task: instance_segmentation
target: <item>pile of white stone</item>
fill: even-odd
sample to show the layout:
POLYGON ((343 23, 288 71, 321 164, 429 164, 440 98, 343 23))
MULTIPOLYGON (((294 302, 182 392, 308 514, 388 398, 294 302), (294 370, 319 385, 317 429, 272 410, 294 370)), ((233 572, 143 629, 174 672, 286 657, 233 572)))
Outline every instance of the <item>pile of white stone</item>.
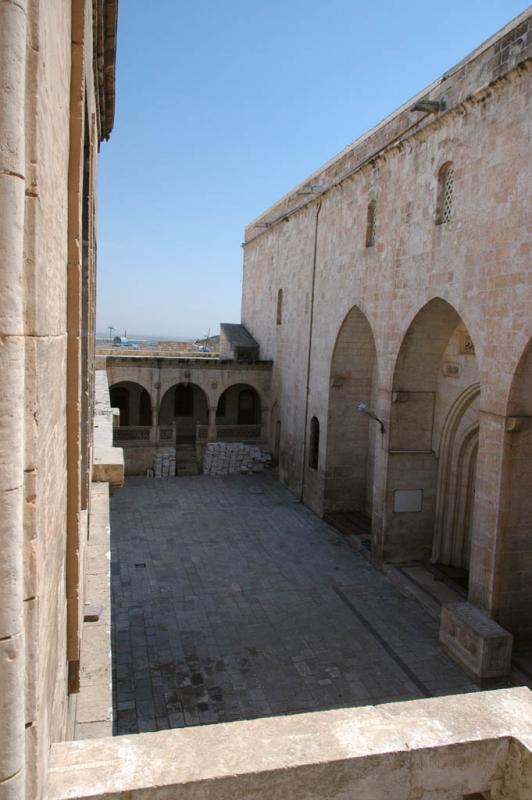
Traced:
POLYGON ((203 467, 204 474, 216 475, 245 474, 263 472, 265 468, 271 466, 272 456, 268 451, 257 446, 238 443, 215 442, 208 443, 204 454, 203 467))
POLYGON ((153 469, 147 469, 147 477, 153 477, 157 478, 175 476, 176 472, 176 453, 174 448, 168 448, 158 452, 154 459, 153 469))

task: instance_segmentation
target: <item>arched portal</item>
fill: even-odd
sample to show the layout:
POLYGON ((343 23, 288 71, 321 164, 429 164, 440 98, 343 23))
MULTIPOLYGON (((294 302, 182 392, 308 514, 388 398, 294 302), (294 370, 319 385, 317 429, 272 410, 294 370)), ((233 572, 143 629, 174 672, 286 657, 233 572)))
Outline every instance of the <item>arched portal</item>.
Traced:
POLYGON ((110 396, 111 406, 120 410, 120 426, 152 426, 152 416, 150 395, 145 388, 134 382, 124 381, 116 384, 110 387, 110 396))
POLYGON ((445 565, 468 571, 470 557, 479 433, 479 406, 480 386, 476 383, 468 387, 458 398, 452 406, 447 416, 440 439, 436 498, 435 523, 431 561, 445 565))
POLYGON ((219 399, 217 409, 217 422, 220 426, 227 425, 261 425, 261 401, 258 393, 251 385, 242 383, 233 385, 224 391, 219 399))
POLYGON ((479 423, 479 373, 473 342, 461 317, 452 306, 441 298, 435 298, 421 309, 411 323, 403 340, 397 359, 393 382, 390 422, 388 473, 386 500, 387 512, 383 543, 383 557, 391 561, 432 560, 451 570, 453 575, 466 584, 473 522, 479 423))
POLYGON ((176 440, 183 442, 195 440, 197 424, 208 425, 208 403, 206 394, 201 387, 191 383, 178 383, 168 389, 163 396, 160 407, 159 422, 161 426, 176 424, 176 440))
POLYGON ((367 318, 358 307, 353 307, 344 320, 338 334, 331 362, 327 432, 324 508, 325 512, 354 511, 371 516, 375 438, 380 435, 378 427, 368 415, 360 412, 357 407, 362 404, 374 410, 376 399, 376 352, 373 334, 367 318))

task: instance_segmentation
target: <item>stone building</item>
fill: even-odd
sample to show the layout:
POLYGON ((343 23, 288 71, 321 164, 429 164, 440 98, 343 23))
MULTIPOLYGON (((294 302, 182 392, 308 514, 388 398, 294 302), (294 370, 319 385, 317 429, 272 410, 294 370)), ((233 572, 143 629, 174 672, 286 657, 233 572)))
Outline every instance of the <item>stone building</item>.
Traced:
POLYGON ((114 115, 116 0, 16 0, 0 0, 0 343, 0 539, 0 798, 40 797, 43 792, 51 743, 74 737, 80 686, 85 680, 81 659, 87 539, 96 524, 105 525, 109 483, 94 481, 93 462, 99 460, 100 479, 105 471, 106 454, 92 438, 92 418, 95 411, 94 357, 95 281, 95 189, 96 161, 100 143, 109 137, 114 115))
POLYGON ((243 359, 231 352, 222 357, 192 357, 162 355, 110 355, 98 357, 102 367, 106 368, 113 407, 119 409, 119 425, 114 432, 115 442, 124 449, 125 469, 127 475, 143 475, 153 466, 154 458, 164 449, 177 447, 184 465, 201 464, 206 443, 213 440, 264 443, 269 441, 271 361, 249 361, 247 349, 243 359))
POLYGON ((469 600, 511 632, 518 645, 532 641, 532 315, 530 220, 531 196, 531 15, 529 10, 321 168, 248 226, 245 233, 242 322, 260 345, 261 358, 273 361, 270 431, 278 443, 281 480, 319 514, 355 514, 371 523, 372 554, 375 562, 433 561, 468 578, 469 600))
MULTIPOLYGON (((112 738, 108 719, 109 671, 109 492, 123 481, 122 452, 111 445, 113 420, 105 370, 94 370, 95 164, 99 143, 109 136, 113 122, 116 0, 0 0, 0 218, 2 249, 0 305, 0 537, 0 800, 80 798, 295 798, 396 797, 400 800, 528 800, 532 791, 531 699, 525 688, 362 708, 353 708, 112 738), (103 609, 85 607, 93 599, 103 599, 103 609)), ((431 508, 446 508, 444 487, 466 482, 461 518, 469 521, 478 603, 496 615, 513 609, 504 579, 514 553, 520 552, 518 574, 525 575, 529 553, 524 546, 528 497, 520 492, 526 475, 529 359, 525 315, 524 197, 526 190, 525 83, 528 68, 523 49, 529 19, 526 15, 447 77, 445 110, 424 104, 432 112, 401 112, 311 180, 332 182, 296 211, 301 195, 290 195, 269 219, 263 237, 248 232, 243 312, 245 326, 270 364, 254 375, 255 364, 219 362, 216 388, 208 363, 185 365, 185 384, 206 380, 211 433, 224 391, 245 381, 257 390, 268 437, 278 445, 282 476, 315 510, 354 508, 373 513, 376 551, 381 558, 428 555, 431 508), (432 182, 439 183, 437 232, 433 231, 432 182), (353 415, 350 396, 378 418, 353 415), (470 512, 467 503, 476 470, 477 493, 470 512), (429 433, 447 448, 443 462, 429 433), (480 202, 473 203, 472 185, 483 188, 480 202), (281 236, 279 257, 273 257, 272 241, 281 236), (467 131, 479 119, 475 141, 467 131), (318 312, 329 297, 328 318, 318 312)), ((161 426, 152 408, 164 386, 173 393, 174 410, 186 404, 174 396, 183 365, 143 363, 143 356, 133 366, 119 357, 108 365, 115 386, 131 380, 141 387, 120 396, 129 421, 161 426)), ((432 546, 445 555, 452 518, 446 510, 432 546)), ((525 579, 515 587, 516 600, 526 600, 525 579)), ((441 101, 439 83, 428 94, 441 101)), ((249 394, 237 411, 249 411, 249 394)), ((524 635, 527 615, 518 618, 524 635)))

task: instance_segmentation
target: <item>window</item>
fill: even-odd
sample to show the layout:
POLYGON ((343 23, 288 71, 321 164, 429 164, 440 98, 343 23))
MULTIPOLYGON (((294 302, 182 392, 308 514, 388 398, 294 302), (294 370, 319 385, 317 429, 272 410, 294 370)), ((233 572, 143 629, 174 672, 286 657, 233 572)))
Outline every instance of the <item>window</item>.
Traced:
POLYGON ((192 386, 188 385, 180 385, 176 387, 174 399, 174 417, 182 417, 193 416, 194 412, 194 390, 192 386))
POLYGON ((318 419, 314 416, 311 420, 310 427, 309 463, 309 467, 316 470, 318 468, 319 446, 319 439, 320 427, 318 419))
POLYGON ((376 223, 376 201, 372 201, 368 204, 367 213, 366 238, 366 248, 373 247, 375 243, 376 223))
POLYGON ((282 314, 283 294, 283 290, 279 288, 277 298, 277 304, 276 321, 277 325, 282 325, 282 314))
POLYGON ((436 216, 436 225, 447 223, 451 219, 453 206, 454 180, 454 170, 452 162, 446 162, 440 169, 438 175, 438 192, 436 216))

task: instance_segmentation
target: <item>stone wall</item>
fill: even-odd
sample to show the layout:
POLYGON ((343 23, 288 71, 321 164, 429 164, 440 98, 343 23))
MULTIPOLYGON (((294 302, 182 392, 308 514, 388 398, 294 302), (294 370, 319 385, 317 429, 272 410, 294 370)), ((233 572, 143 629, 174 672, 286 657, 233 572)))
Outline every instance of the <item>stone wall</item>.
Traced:
POLYGON ((455 549, 470 547, 470 599, 506 623, 521 640, 532 637, 532 616, 525 608, 532 558, 530 523, 525 508, 530 473, 529 408, 519 404, 519 424, 508 421, 513 385, 530 381, 526 352, 532 337, 530 247, 526 233, 531 198, 530 119, 530 14, 529 10, 474 53, 311 176, 246 229, 242 322, 260 344, 262 357, 274 360, 271 404, 277 420, 271 430, 273 452, 279 451, 279 474, 286 484, 318 513, 347 504, 372 515, 374 558, 396 561, 442 557, 434 537, 435 528, 452 538, 449 504, 468 463, 473 475, 468 499, 456 510, 466 527, 472 526, 472 542, 457 544, 455 549), (453 163, 452 212, 441 225, 442 166, 453 163), (308 467, 311 417, 320 421, 318 469, 308 467), (441 111, 411 110, 415 102, 426 98, 446 105, 441 111), (356 411, 360 401, 383 423, 383 434, 377 421, 356 411), (368 206, 373 207, 372 239, 368 240, 368 206), (281 320, 277 318, 279 289, 283 293, 281 320), (511 526, 500 512, 513 508, 511 526), (355 315, 361 322, 345 333, 355 315), (506 551, 507 565, 495 555, 506 551))
MULTIPOLYGON (((95 76, 92 57, 97 31, 104 42, 103 16, 111 33, 115 2, 108 0, 96 7, 97 19, 92 19, 92 2, 57 0, 14 3, 0 0, 0 236, 3 244, 0 295, 1 386, 0 393, 0 537, 3 556, 0 571, 0 794, 14 798, 41 797, 51 742, 72 736, 80 668, 79 647, 83 600, 83 555, 88 526, 91 455, 92 373, 94 317, 94 213, 95 157, 104 129, 108 132, 113 117, 105 118, 106 91, 96 99, 99 77, 95 76)), ((109 45, 99 66, 108 68, 115 55, 109 45)))

